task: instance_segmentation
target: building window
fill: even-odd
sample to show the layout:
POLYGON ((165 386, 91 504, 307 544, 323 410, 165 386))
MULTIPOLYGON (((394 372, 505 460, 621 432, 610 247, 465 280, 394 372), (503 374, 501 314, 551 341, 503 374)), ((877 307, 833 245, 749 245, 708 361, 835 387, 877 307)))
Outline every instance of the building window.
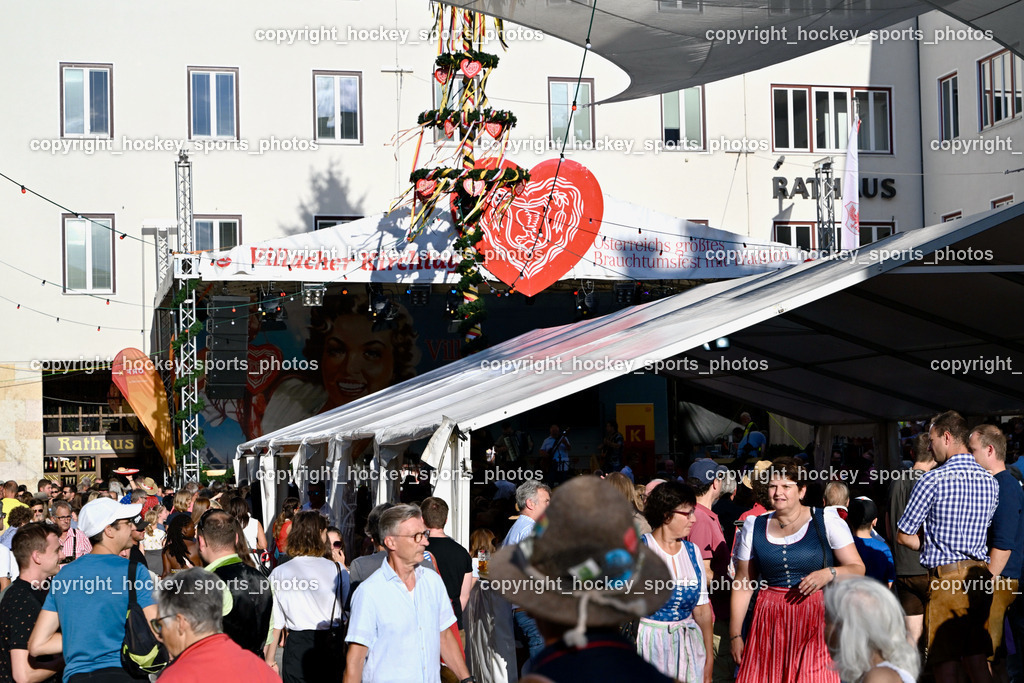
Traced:
POLYGON ((992 56, 979 61, 980 128, 984 130, 1002 121, 1020 115, 1022 110, 1022 82, 1024 67, 1021 58, 1013 56, 1007 49, 992 56))
POLYGON ((774 241, 785 244, 805 250, 811 250, 815 242, 815 222, 802 223, 786 222, 775 222, 773 231, 774 235, 774 241))
POLYGON ((229 249, 240 244, 240 232, 241 216, 211 216, 194 216, 194 250, 199 251, 216 251, 229 249))
POLYGON ((847 148, 851 121, 850 108, 849 104, 850 94, 848 90, 815 89, 814 94, 815 143, 817 150, 841 150, 847 148))
POLYGON ((859 151, 867 153, 892 153, 890 95, 889 89, 801 87, 772 87, 774 151, 841 152, 847 148, 850 127, 854 111, 858 113, 861 121, 858 138, 859 151), (812 115, 814 124, 812 137, 810 124, 812 115))
POLYGON ((61 63, 61 136, 86 135, 112 137, 112 65, 96 64, 73 64, 61 63))
POLYGON ((346 215, 348 216, 335 215, 330 216, 316 216, 314 219, 314 230, 320 230, 329 228, 346 223, 361 219, 364 216, 346 215))
POLYGON ((189 67, 189 138, 209 137, 218 138, 238 138, 238 69, 205 68, 189 67))
POLYGON ((955 211, 941 216, 941 222, 943 223, 961 219, 962 217, 962 211, 955 211))
POLYGON ((314 71, 314 78, 316 117, 315 134, 317 140, 362 143, 361 111, 361 74, 354 72, 328 72, 314 71))
POLYGON ((64 291, 78 293, 114 293, 114 214, 63 214, 64 274, 64 291))
POLYGON ((663 139, 668 149, 680 149, 690 151, 697 151, 705 149, 703 88, 699 86, 678 91, 662 94, 662 107, 663 139))
POLYGON ((1013 195, 1009 195, 991 201, 991 208, 996 209, 1012 205, 1014 201, 1013 195))
POLYGON ((890 236, 896 232, 893 222, 880 222, 876 223, 862 222, 859 225, 859 246, 863 246, 890 236))
POLYGON ((577 79, 549 78, 549 112, 551 139, 556 143, 566 139, 570 116, 572 117, 572 137, 578 143, 592 143, 594 139, 594 116, 593 107, 589 106, 593 101, 593 79, 582 79, 579 83, 579 90, 577 95, 577 79), (571 111, 574 97, 576 97, 576 112, 571 111))
POLYGON ((665 13, 703 13, 704 5, 703 0, 658 0, 658 12, 665 13))
POLYGON ((954 74, 939 80, 939 97, 940 101, 939 122, 940 139, 944 141, 953 139, 959 136, 958 82, 958 75, 954 74))
POLYGON ((810 151, 810 142, 808 134, 809 121, 808 90, 804 88, 772 88, 773 106, 773 140, 775 150, 796 151, 810 151))
POLYGON ((891 153, 891 125, 890 94, 889 90, 879 90, 855 89, 853 92, 861 122, 858 137, 858 148, 860 152, 891 153))

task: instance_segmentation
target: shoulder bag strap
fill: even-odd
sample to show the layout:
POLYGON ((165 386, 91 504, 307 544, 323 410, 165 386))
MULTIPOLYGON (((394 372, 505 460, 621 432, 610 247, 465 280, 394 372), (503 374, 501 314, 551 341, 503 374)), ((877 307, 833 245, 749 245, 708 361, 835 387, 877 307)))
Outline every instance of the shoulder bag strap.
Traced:
POLYGON ((826 547, 827 537, 823 528, 823 510, 816 508, 812 508, 812 519, 814 523, 819 540, 821 544, 823 557, 823 568, 829 568, 833 566, 833 562, 830 561, 830 549, 826 547), (821 512, 821 516, 819 516, 818 512, 821 512))
POLYGON ((342 598, 341 593, 343 589, 343 579, 340 566, 337 562, 333 562, 336 568, 338 583, 337 593, 336 595, 337 599, 332 604, 332 611, 330 625, 331 631, 335 628, 334 624, 336 607, 340 603, 342 598))
POLYGON ((128 572, 129 588, 129 611, 133 605, 137 604, 136 584, 137 570, 138 565, 135 559, 131 557, 129 564, 128 572))

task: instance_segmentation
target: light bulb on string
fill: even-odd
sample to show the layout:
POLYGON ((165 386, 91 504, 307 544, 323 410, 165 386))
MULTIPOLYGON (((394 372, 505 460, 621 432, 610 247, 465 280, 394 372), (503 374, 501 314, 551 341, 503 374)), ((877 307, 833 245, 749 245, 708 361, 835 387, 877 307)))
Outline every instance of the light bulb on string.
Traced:
POLYGON ((20 187, 22 195, 27 193, 27 189, 23 185, 20 187))

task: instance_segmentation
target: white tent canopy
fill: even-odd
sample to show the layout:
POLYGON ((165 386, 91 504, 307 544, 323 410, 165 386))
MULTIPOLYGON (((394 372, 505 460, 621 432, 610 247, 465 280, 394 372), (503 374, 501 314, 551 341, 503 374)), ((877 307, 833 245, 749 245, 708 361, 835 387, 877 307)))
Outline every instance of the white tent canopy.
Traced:
POLYGON ((848 423, 927 414, 942 405, 961 405, 975 413, 1002 412, 1022 407, 1020 380, 1010 372, 980 377, 930 369, 931 360, 970 360, 984 354, 1006 357, 1024 351, 1020 341, 1024 317, 1008 306, 1019 299, 1024 276, 1021 230, 1023 204, 965 219, 901 233, 851 252, 850 258, 811 261, 773 273, 710 284, 670 297, 571 325, 533 331, 338 408, 242 444, 243 452, 273 446, 373 438, 379 445, 394 446, 432 435, 447 415, 464 431, 483 427, 621 375, 693 357, 705 368, 689 374, 676 363, 667 369, 725 393, 736 393, 763 407, 811 423, 848 423), (768 369, 707 374, 707 359, 722 355, 722 351, 685 353, 719 337, 743 338, 760 336, 759 350, 770 351, 768 369), (937 249, 951 254, 968 249, 993 256, 984 261, 946 260, 937 265, 924 265, 937 249), (808 375, 769 389, 747 390, 736 378, 764 387, 754 376, 772 377, 776 372, 808 375), (843 379, 858 378, 871 383, 870 395, 861 395, 843 379), (798 345, 809 329, 822 336, 805 347, 798 345), (833 382, 843 382, 843 395, 823 390, 833 382), (900 373, 899 366, 912 367, 916 374, 900 373), (799 398, 802 386, 816 393, 799 398), (845 366, 843 372, 827 370, 830 365, 845 366), (874 330, 863 324, 867 314, 874 330))
MULTIPOLYGON (((1019 304, 1024 284, 1024 204, 964 219, 900 233, 837 258, 807 262, 772 273, 710 284, 677 295, 563 327, 535 330, 361 399, 242 444, 239 455, 324 443, 339 454, 354 440, 374 439, 374 468, 384 468, 409 442, 433 435, 446 417, 463 432, 482 428, 627 373, 656 370, 683 377, 696 385, 810 424, 875 424, 955 408, 973 416, 1024 411, 1020 372, 1024 369, 1024 321, 1019 304), (728 336, 729 349, 700 350, 703 343, 728 336)), ((453 456, 447 460, 452 500, 468 497, 467 487, 459 487, 469 453, 454 433, 449 440, 453 456)), ((468 509, 452 502, 454 538, 468 532, 468 509)), ((377 499, 386 497, 386 487, 376 486, 377 499)))

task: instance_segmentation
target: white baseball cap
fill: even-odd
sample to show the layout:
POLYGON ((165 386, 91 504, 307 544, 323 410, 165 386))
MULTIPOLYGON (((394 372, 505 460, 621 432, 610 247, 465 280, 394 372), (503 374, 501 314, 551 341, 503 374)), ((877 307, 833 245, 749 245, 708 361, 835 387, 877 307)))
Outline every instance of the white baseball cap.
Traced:
POLYGON ((107 497, 97 498, 83 506, 78 516, 78 527, 86 536, 90 538, 102 532, 105 527, 121 519, 130 519, 141 515, 142 503, 123 505, 107 497))

